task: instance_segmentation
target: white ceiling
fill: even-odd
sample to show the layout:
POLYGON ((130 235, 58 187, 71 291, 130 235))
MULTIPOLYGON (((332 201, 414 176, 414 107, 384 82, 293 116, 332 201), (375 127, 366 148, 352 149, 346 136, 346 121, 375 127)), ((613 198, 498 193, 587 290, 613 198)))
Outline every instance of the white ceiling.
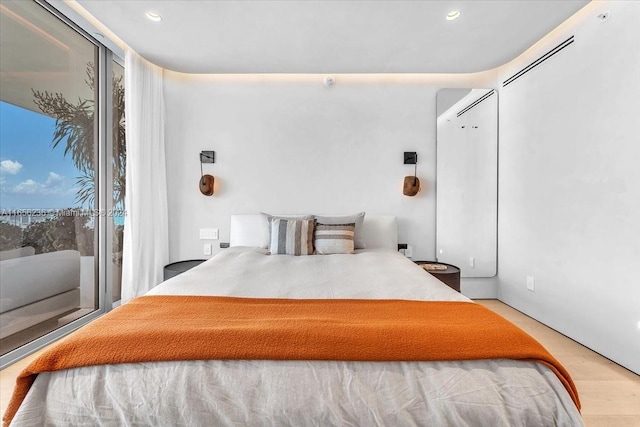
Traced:
POLYGON ((463 73, 485 71, 510 61, 587 4, 590 0, 434 0, 430 1, 380 0, 267 0, 223 1, 201 0, 77 0, 79 4, 139 53, 159 66, 176 71, 195 73, 463 73), (162 15, 162 22, 152 22, 144 16, 148 10, 162 15), (460 11, 460 17, 453 21, 445 20, 446 13, 456 9, 460 11))

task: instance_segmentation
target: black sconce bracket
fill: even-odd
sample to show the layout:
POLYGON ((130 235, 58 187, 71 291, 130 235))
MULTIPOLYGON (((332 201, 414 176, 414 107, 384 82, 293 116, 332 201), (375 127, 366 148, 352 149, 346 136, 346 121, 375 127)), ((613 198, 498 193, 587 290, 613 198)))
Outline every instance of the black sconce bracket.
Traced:
POLYGON ((215 163, 215 151, 201 151, 200 156, 200 162, 203 163, 215 163))
POLYGON ((417 152, 404 152, 404 164, 417 164, 417 152))

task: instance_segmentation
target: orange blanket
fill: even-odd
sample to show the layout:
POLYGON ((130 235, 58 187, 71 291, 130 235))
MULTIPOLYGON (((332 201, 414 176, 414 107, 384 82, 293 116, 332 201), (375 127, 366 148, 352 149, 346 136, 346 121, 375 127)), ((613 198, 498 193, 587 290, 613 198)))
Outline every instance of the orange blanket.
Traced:
POLYGON ((563 383, 579 410, 580 405, 575 387, 567 371, 536 341, 516 326, 482 306, 466 302, 435 302, 396 300, 313 300, 177 296, 144 296, 125 304, 63 339, 28 366, 19 376, 14 393, 3 420, 7 425, 12 419, 38 373, 92 365, 162 361, 221 359, 389 361, 441 361, 503 358, 541 362, 551 368, 563 383))

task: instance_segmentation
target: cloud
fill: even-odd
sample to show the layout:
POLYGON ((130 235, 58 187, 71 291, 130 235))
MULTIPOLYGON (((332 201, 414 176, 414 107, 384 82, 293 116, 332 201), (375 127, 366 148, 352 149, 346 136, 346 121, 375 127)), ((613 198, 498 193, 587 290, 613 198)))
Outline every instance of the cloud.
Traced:
POLYGON ((49 189, 54 189, 59 188, 62 186, 63 182, 63 177, 53 172, 49 172, 48 176, 46 180, 43 185, 44 188, 49 189))
POLYGON ((63 189, 64 179, 62 176, 50 171, 46 179, 43 183, 28 179, 7 190, 9 193, 16 194, 52 194, 61 193, 63 189))
POLYGON ((18 184, 12 189, 11 193, 22 194, 32 194, 36 193, 41 185, 33 180, 29 179, 18 184))
POLYGON ((5 174, 15 175, 22 169, 23 165, 16 161, 8 160, 4 160, 0 161, 0 174, 4 175, 5 174))

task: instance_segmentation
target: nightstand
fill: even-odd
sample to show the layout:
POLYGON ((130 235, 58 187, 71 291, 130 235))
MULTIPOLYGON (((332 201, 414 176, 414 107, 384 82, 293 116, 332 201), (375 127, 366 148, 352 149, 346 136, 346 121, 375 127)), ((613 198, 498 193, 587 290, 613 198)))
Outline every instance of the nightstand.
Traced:
POLYGON ((164 280, 167 280, 180 274, 200 264, 207 260, 201 259, 197 260, 192 260, 180 261, 169 264, 164 267, 164 280))
POLYGON ((426 271, 431 274, 442 282, 446 284, 453 289, 460 292, 460 270, 458 267, 449 264, 431 261, 414 261, 417 265, 428 264, 433 264, 445 266, 447 267, 446 270, 440 270, 426 271))

